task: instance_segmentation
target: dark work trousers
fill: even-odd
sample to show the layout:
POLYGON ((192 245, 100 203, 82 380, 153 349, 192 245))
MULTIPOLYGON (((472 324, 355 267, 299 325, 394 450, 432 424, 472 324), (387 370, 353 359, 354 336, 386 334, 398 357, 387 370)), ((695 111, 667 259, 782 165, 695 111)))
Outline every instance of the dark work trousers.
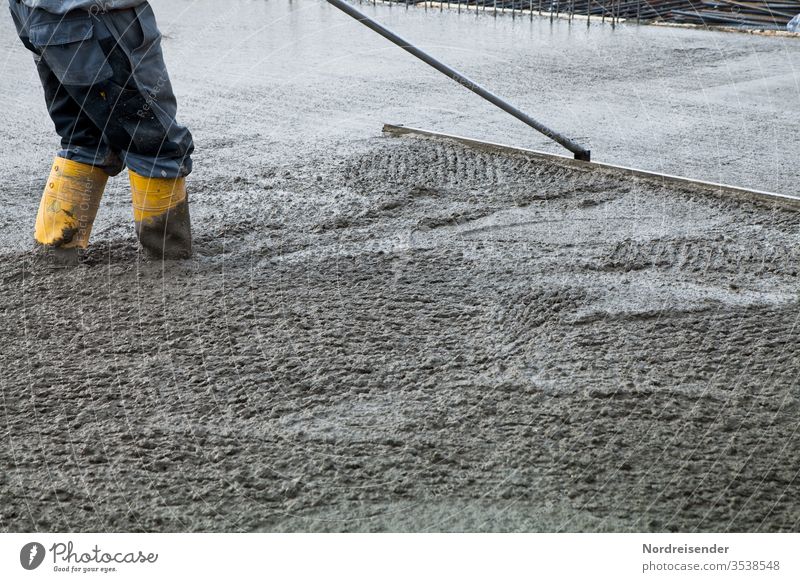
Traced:
POLYGON ((61 141, 59 156, 101 168, 110 175, 116 175, 126 167, 145 177, 176 178, 188 175, 192 168, 191 155, 194 149, 191 132, 176 122, 177 104, 162 55, 160 34, 150 5, 145 3, 135 8, 102 12, 75 10, 62 15, 28 7, 18 0, 9 0, 12 16, 21 40, 33 53, 44 90, 47 107, 61 141))

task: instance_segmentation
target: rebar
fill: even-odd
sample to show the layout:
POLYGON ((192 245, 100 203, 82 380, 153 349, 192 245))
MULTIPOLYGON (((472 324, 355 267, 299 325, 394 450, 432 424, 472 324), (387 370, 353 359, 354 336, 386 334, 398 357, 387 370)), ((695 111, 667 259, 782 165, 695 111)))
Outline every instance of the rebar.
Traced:
MULTIPOLYGON (((494 16, 510 12, 513 20, 528 10, 532 20, 534 9, 540 15, 549 14, 551 20, 567 10, 571 22, 576 14, 586 15, 588 27, 592 17, 599 17, 604 24, 607 18, 614 28, 625 19, 639 23, 657 21, 699 24, 710 26, 718 25, 780 29, 784 29, 793 16, 800 13, 800 0, 568 0, 570 5, 562 5, 562 0, 547 0, 547 4, 540 0, 534 5, 533 0, 526 3, 522 0, 447 0, 448 8, 455 2, 460 13, 462 4, 474 8, 477 17, 480 11, 490 10, 494 16)), ((404 2, 407 7, 420 4, 427 10, 431 0, 381 0, 385 2, 404 2)), ((443 10, 443 0, 438 6, 443 10)), ((370 0, 374 5, 377 0, 370 0)))

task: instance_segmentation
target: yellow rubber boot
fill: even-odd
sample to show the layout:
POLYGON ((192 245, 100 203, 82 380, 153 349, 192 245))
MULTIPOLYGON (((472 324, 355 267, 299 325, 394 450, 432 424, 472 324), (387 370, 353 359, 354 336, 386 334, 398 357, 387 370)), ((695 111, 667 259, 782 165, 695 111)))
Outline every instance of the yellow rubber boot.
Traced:
POLYGON ((191 227, 185 178, 166 179, 144 177, 130 170, 130 178, 137 235, 143 247, 157 256, 169 259, 190 258, 192 251, 191 227))
POLYGON ((55 249, 74 250, 87 248, 93 225, 108 178, 105 172, 92 166, 59 157, 55 159, 41 201, 36 220, 34 237, 38 244, 55 249))

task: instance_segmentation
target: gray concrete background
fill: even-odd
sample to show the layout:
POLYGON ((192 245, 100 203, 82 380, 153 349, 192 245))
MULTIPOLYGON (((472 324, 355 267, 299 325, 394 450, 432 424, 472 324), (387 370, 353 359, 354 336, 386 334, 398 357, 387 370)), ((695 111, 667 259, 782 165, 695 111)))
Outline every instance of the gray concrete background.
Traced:
MULTIPOLYGON (((796 531, 798 527, 798 289, 800 218, 794 213, 719 200, 637 179, 597 176, 444 144, 378 137, 385 120, 537 148, 552 148, 536 135, 321 3, 155 1, 183 120, 193 129, 200 149, 190 186, 197 255, 185 264, 152 263, 136 253, 125 179, 111 181, 86 264, 69 271, 49 270, 29 255, 31 224, 57 140, 51 131, 30 57, 11 34, 8 19, 0 19, 0 179, 0 286, 3 330, 0 528, 8 530, 213 531, 291 530, 796 531)), ((574 24, 366 7, 387 23, 554 126, 590 144, 598 160, 796 194, 798 41, 678 29, 574 24)))

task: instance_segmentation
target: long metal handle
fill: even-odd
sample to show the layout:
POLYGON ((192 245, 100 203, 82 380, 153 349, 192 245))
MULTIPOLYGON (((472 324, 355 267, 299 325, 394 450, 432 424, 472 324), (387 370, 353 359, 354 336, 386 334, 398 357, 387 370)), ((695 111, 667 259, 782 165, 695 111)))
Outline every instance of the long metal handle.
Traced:
POLYGON ((590 161, 590 151, 567 137, 547 127, 495 94, 415 46, 356 8, 343 0, 327 0, 330 4, 339 9, 395 44, 498 107, 563 146, 574 154, 574 158, 579 160, 590 161))

